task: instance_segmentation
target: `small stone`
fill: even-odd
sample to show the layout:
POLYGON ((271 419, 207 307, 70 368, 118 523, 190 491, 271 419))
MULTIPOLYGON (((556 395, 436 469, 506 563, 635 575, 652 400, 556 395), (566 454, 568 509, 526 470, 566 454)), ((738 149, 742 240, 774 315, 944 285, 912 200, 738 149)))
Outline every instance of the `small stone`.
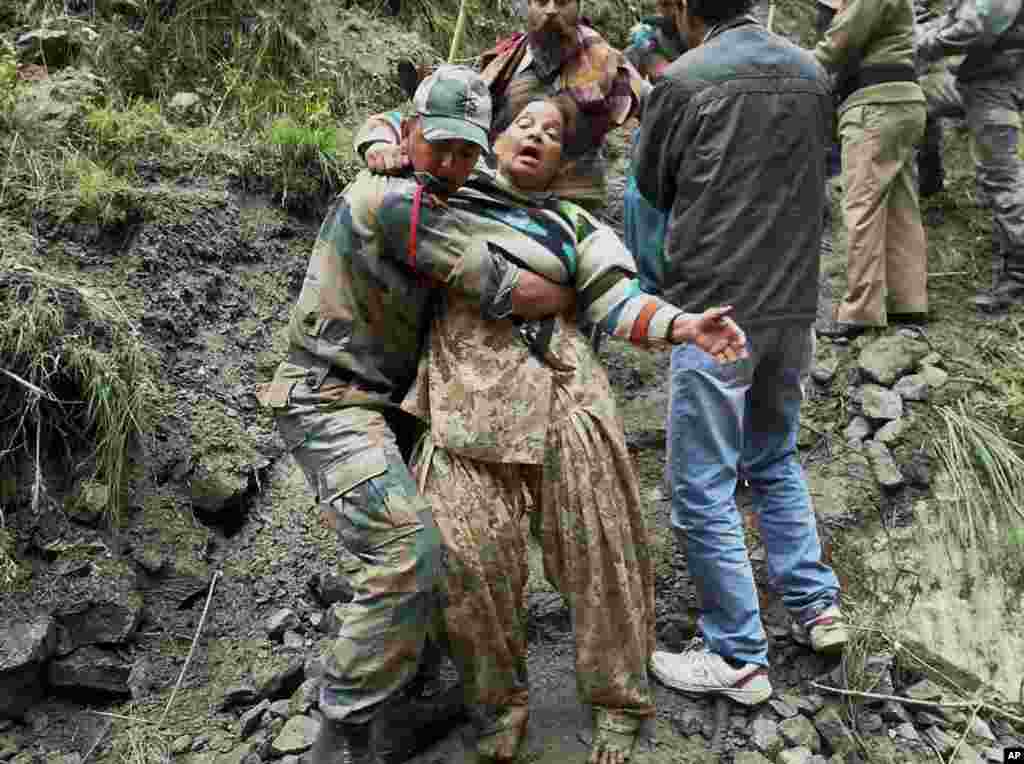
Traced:
POLYGON ((942 716, 926 711, 922 711, 917 713, 915 718, 918 725, 925 727, 936 726, 940 728, 947 728, 949 725, 948 721, 942 716))
POLYGON ((904 484, 904 478, 890 451, 885 444, 876 441, 872 441, 867 444, 866 452, 876 480, 883 488, 896 488, 904 484))
POLYGON ((844 432, 844 437, 848 443, 857 442, 861 442, 871 434, 872 430, 871 424, 865 417, 858 415, 851 420, 844 432))
POLYGON ((296 614, 290 609, 285 608, 277 611, 267 618, 265 625, 266 632, 271 639, 275 641, 281 641, 286 631, 299 628, 299 620, 296 614))
POLYGON ((782 719, 788 719, 795 716, 799 713, 796 709, 780 697, 781 698, 773 698, 769 700, 769 704, 782 719))
POLYGON ((795 715, 786 719, 778 725, 779 731, 783 738, 790 746, 808 748, 813 754, 821 751, 821 739, 812 722, 802 715, 795 715))
POLYGON ((880 715, 873 713, 862 713, 858 718, 858 729, 862 732, 869 735, 879 734, 884 728, 884 724, 880 715))
POLYGON ((864 416, 871 420, 887 421, 896 419, 902 416, 904 411, 902 398, 898 393, 875 384, 867 384, 862 387, 862 409, 864 416))
POLYGON ((903 722, 898 725, 895 730, 898 737, 910 741, 919 741, 920 737, 914 725, 908 722, 903 722))
POLYGON ((914 374, 902 378, 893 386, 893 391, 899 394, 904 401, 923 401, 927 400, 930 388, 924 376, 919 374, 914 374))
POLYGON ((297 632, 292 630, 289 630, 284 633, 283 642, 283 647, 290 649, 303 649, 305 646, 305 640, 303 636, 297 632))
POLYGON ((288 718, 290 715, 289 711, 290 707, 290 699, 284 699, 273 702, 269 707, 269 712, 272 717, 279 718, 288 718))
POLYGON ((994 743, 996 739, 995 736, 987 722, 983 719, 976 716, 971 724, 970 733, 975 739, 989 743, 994 743))
POLYGON ((238 706, 245 706, 255 704, 258 699, 258 692, 256 688, 251 685, 246 684, 232 686, 227 689, 220 705, 220 710, 226 710, 238 706))
POLYGON ((952 757, 949 764, 984 764, 983 758, 970 744, 962 743, 958 750, 956 756, 952 757))
POLYGON ((271 748, 278 758, 288 754, 300 754, 311 748, 320 728, 320 723, 306 716, 300 716, 289 719, 279 734, 273 741, 271 748))
POLYGON ((817 731, 833 752, 843 754, 856 748, 855 740, 850 730, 834 707, 826 706, 814 717, 814 725, 817 731))
POLYGON ((947 754, 953 747, 957 741, 937 726, 932 726, 924 730, 923 735, 942 755, 947 754))
POLYGON ((889 700, 884 703, 881 710, 882 719, 891 723, 907 723, 911 722, 911 716, 904 706, 894 701, 889 700))
POLYGON ((676 729, 684 736, 691 736, 701 733, 704 723, 704 714, 702 709, 698 706, 693 705, 685 707, 675 718, 674 721, 676 729))
POLYGON ((781 751, 776 759, 777 764, 809 764, 813 755, 812 751, 805 747, 796 747, 781 751))
POLYGON ((772 762, 761 754, 755 751, 741 751, 736 754, 734 758, 734 764, 772 764, 772 762))
POLYGON ((889 422, 879 429, 875 434, 874 439, 879 442, 888 445, 892 445, 900 440, 906 427, 906 421, 903 417, 889 422))
POLYGON ((947 382, 949 378, 949 374, 945 371, 939 368, 932 366, 926 366, 921 371, 919 375, 931 389, 938 389, 944 386, 947 382))
POLYGON ((820 711, 824 706, 824 699, 821 695, 814 693, 798 696, 784 693, 780 697, 804 715, 812 717, 820 711))
POLYGON ((942 699, 943 692, 942 688, 929 679, 925 678, 916 683, 905 688, 904 695, 909 698, 917 700, 930 701, 942 699))
POLYGON ((309 621, 312 628, 316 630, 320 630, 320 626, 323 619, 323 614, 320 612, 314 612, 309 615, 309 621))
POLYGON ((887 695, 892 695, 895 691, 891 672, 891 668, 894 662, 894 656, 886 654, 870 655, 865 662, 864 669, 865 679, 870 682, 868 686, 868 691, 878 694, 887 695))
POLYGON ((811 373, 812 379, 817 383, 823 385, 829 385, 835 376, 836 368, 822 365, 819 365, 814 368, 811 373))
POLYGON ((190 750, 193 743, 193 738, 188 735, 183 735, 174 739, 171 744, 171 753, 176 756, 184 753, 190 750))
POLYGON ((751 725, 751 743, 761 752, 771 757, 783 748, 783 741, 778 729, 778 724, 764 717, 758 716, 751 725))
POLYGON ((245 712, 240 719, 240 736, 243 741, 249 737, 258 729, 264 714, 270 707, 270 701, 264 700, 257 705, 245 712))
POLYGON ((931 352, 919 361, 919 368, 922 369, 929 367, 936 367, 942 365, 942 357, 939 353, 931 352))

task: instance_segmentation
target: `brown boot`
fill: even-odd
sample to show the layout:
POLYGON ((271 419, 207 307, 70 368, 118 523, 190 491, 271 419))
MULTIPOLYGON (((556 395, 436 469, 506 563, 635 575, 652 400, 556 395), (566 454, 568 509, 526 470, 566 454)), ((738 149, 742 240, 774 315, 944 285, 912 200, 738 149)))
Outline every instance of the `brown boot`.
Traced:
POLYGON ((348 724, 324 719, 310 753, 309 764, 381 764, 373 748, 370 724, 348 724))

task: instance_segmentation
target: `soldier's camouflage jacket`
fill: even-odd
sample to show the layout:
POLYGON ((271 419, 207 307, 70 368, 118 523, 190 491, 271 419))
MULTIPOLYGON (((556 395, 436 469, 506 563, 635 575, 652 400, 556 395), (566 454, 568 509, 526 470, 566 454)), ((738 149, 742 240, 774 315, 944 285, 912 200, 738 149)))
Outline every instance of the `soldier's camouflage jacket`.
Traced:
POLYGON ((369 405, 377 407, 397 407, 411 383, 429 324, 432 296, 438 283, 463 292, 489 316, 507 293, 518 269, 498 254, 483 247, 461 250, 432 248, 411 259, 404 244, 397 244, 397 237, 382 237, 381 217, 389 215, 390 229, 408 227, 409 219, 396 220, 396 216, 409 212, 401 201, 412 196, 417 186, 413 179, 378 177, 365 170, 340 196, 321 226, 298 301, 293 309, 288 327, 289 357, 278 367, 273 381, 257 390, 261 404, 275 408, 287 407, 292 387, 303 378, 328 406, 369 405))
MULTIPOLYGON (((639 289, 632 256, 614 233, 578 206, 549 195, 519 193, 481 172, 447 202, 447 206, 424 206, 418 211, 416 254, 438 262, 461 253, 487 249, 554 281, 573 286, 577 293, 577 314, 526 324, 512 319, 481 321, 480 310, 462 292, 447 290, 431 330, 430 353, 403 408, 430 423, 434 444, 461 455, 493 463, 543 464, 547 434, 555 412, 573 408, 552 406, 556 395, 571 395, 573 405, 583 407, 605 422, 615 423, 614 405, 605 374, 576 322, 580 315, 609 333, 639 344, 666 343, 672 320, 683 311, 639 289)), ((415 206, 415 194, 408 193, 382 213, 383 234, 403 248, 411 248, 409 222, 415 206)))

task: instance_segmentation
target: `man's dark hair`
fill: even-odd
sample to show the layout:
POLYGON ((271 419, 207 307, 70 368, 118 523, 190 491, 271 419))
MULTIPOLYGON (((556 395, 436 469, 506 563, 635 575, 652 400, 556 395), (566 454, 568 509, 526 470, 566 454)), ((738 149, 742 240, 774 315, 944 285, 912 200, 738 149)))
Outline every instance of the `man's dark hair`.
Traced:
POLYGON ((707 24, 711 25, 732 20, 750 11, 754 4, 754 0, 688 0, 688 10, 691 15, 699 17, 707 24))

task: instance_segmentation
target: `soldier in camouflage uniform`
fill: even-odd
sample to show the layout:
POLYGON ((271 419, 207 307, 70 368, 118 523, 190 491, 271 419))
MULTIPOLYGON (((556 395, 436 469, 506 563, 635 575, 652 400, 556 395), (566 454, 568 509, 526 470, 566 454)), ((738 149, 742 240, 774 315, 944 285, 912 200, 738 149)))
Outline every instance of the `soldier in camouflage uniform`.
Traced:
POLYGON ((399 406, 413 378, 428 326, 435 283, 447 283, 450 291, 465 296, 485 318, 506 318, 513 312, 529 319, 561 310, 571 303, 573 292, 520 269, 483 247, 464 252, 433 250, 412 257, 414 251, 393 248, 381 234, 380 214, 391 198, 427 188, 432 198, 443 198, 464 183, 482 150, 487 149, 491 107, 486 85, 474 72, 462 67, 442 67, 419 87, 414 101, 418 115, 402 124, 417 178, 386 178, 364 173, 346 189, 324 221, 289 326, 290 354, 259 393, 261 404, 273 408, 281 437, 299 463, 343 545, 362 565, 351 581, 355 594, 340 633, 326 657, 326 671, 319 704, 326 718, 312 753, 312 764, 334 764, 347 746, 353 764, 378 764, 388 759, 389 739, 375 739, 369 722, 398 701, 415 674, 428 629, 436 613, 436 593, 441 574, 441 539, 428 500, 421 496, 403 458, 401 436, 410 426, 399 406))
MULTIPOLYGON (((594 708, 595 737, 590 760, 596 764, 620 764, 628 759, 642 722, 654 713, 645 665, 654 645, 653 577, 637 482, 606 375, 572 315, 534 323, 482 322, 479 308, 463 294, 448 289, 431 329, 429 349, 403 408, 431 424, 414 457, 416 475, 444 538, 448 566, 445 617, 449 643, 464 680, 478 736, 477 750, 484 761, 513 761, 524 734, 528 713, 526 613, 527 552, 520 522, 526 517, 543 551, 545 572, 567 601, 575 634, 577 684, 583 700, 594 708)), ((744 353, 744 336, 719 308, 694 317, 639 289, 632 257, 613 233, 580 208, 545 191, 559 167, 565 114, 551 100, 529 103, 496 141, 497 174, 478 174, 442 207, 423 204, 410 192, 380 213, 384 234, 400 248, 411 247, 409 219, 420 221, 415 231, 417 253, 436 259, 480 249, 507 252, 525 267, 576 289, 578 315, 612 334, 640 344, 695 342, 724 361, 744 353)))
POLYGON ((845 0, 814 51, 817 61, 837 76, 843 183, 843 209, 848 237, 847 292, 831 323, 818 332, 827 336, 851 336, 868 328, 887 326, 889 318, 924 319, 927 313, 927 253, 914 170, 914 146, 924 133, 925 99, 914 72, 914 12, 912 0, 845 0))
MULTIPOLYGON (((1019 146, 1021 126, 1020 110, 1024 105, 1024 28, 1020 0, 1000 0, 988 3, 971 0, 960 0, 942 17, 919 27, 916 53, 921 64, 928 64, 948 56, 964 56, 953 74, 947 66, 923 79, 929 113, 937 117, 965 115, 976 153, 976 178, 979 200, 991 207, 993 216, 992 253, 993 262, 991 287, 975 296, 973 304, 984 310, 997 310, 1024 303, 1024 190, 1019 146)), ((923 150, 930 163, 938 185, 941 178, 939 130, 935 129, 923 150)))

